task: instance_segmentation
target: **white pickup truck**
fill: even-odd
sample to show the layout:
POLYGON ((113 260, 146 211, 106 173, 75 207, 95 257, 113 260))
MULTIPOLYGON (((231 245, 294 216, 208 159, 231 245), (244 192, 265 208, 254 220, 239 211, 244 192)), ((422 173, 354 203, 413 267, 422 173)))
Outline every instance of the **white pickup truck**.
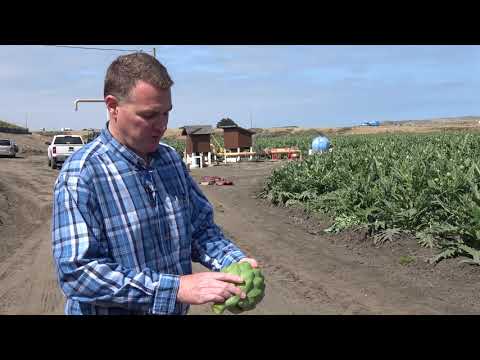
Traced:
POLYGON ((78 135, 55 135, 51 143, 49 142, 45 142, 48 146, 48 164, 52 169, 56 169, 58 164, 62 163, 74 152, 80 148, 84 145, 84 141, 82 137, 78 135))

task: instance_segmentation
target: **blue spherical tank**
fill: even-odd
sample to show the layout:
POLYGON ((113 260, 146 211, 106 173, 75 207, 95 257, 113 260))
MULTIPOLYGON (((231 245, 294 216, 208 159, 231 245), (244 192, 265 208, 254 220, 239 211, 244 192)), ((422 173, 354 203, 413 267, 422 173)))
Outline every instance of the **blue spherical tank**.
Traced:
POLYGON ((312 152, 316 153, 317 152, 322 152, 327 151, 330 147, 330 141, 327 137, 321 136, 317 136, 312 142, 312 152))

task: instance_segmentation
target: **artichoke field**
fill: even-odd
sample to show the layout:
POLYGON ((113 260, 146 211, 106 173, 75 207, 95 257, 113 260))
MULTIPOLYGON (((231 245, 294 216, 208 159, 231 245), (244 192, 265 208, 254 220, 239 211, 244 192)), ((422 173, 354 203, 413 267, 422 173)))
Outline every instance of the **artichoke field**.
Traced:
POLYGON ((480 135, 475 133, 441 133, 437 134, 399 134, 340 136, 332 138, 334 152, 307 157, 303 162, 292 162, 274 171, 266 181, 262 196, 279 205, 300 205, 311 211, 331 215, 336 222, 326 231, 335 232, 354 226, 362 226, 368 229, 375 242, 380 243, 390 240, 397 234, 404 232, 415 234, 420 245, 442 249, 432 262, 457 255, 464 255, 471 258, 468 262, 480 265, 480 197, 478 190, 480 183, 480 135))

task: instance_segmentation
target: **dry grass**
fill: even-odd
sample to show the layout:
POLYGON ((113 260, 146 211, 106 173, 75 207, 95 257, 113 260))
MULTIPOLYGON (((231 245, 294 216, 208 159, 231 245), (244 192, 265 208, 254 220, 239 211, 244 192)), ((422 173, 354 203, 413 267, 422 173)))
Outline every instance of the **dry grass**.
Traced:
MULTIPOLYGON (((302 134, 306 132, 318 132, 327 135, 375 134, 388 133, 426 133, 446 131, 480 131, 480 117, 461 117, 459 118, 452 118, 398 122, 387 122, 378 127, 362 126, 358 126, 338 128, 324 128, 320 127, 316 128, 294 127, 262 128, 253 129, 259 134, 283 135, 298 134, 302 134)), ((180 139, 185 139, 181 134, 182 130, 178 128, 168 128, 164 136, 165 138, 180 139)), ((90 132, 87 131, 75 130, 67 133, 85 136, 90 132)), ((214 134, 223 136, 223 130, 214 128, 214 134)), ((49 137, 53 137, 54 133, 43 134, 49 137)), ((33 132, 38 134, 42 134, 41 132, 33 132)))
MULTIPOLYGON (((480 118, 471 118, 464 120, 460 119, 435 119, 427 121, 416 121, 401 123, 388 123, 377 127, 369 126, 359 126, 339 128, 313 128, 291 127, 256 129, 257 133, 277 135, 301 134, 307 132, 319 132, 328 135, 341 135, 368 134, 397 133, 427 133, 447 131, 480 131, 480 118)), ((173 138, 182 139, 181 133, 181 129, 168 129, 165 135, 166 138, 173 138)), ((214 129, 215 134, 222 136, 224 130, 220 129, 214 129)))

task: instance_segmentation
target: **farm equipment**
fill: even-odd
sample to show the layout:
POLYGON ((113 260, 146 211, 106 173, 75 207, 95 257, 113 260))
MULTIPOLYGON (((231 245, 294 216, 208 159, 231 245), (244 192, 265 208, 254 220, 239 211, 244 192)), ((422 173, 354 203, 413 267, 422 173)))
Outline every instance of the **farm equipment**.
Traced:
POLYGON ((299 159, 301 160, 302 154, 300 150, 296 147, 286 147, 282 148, 266 148, 264 151, 265 155, 269 156, 273 160, 280 160, 284 154, 285 156, 286 154, 288 160, 299 159))

